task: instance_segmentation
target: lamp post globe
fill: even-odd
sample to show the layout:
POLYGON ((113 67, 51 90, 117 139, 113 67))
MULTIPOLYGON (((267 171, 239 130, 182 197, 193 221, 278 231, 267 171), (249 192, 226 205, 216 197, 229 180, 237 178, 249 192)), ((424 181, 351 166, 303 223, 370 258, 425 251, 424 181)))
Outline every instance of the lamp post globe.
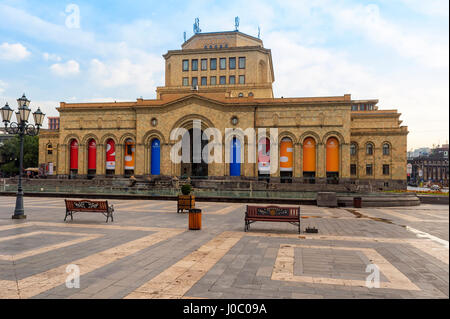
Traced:
POLYGON ((1 110, 2 121, 4 122, 5 126, 10 122, 13 112, 13 111, 9 106, 7 102, 5 105, 5 106, 2 107, 1 110))

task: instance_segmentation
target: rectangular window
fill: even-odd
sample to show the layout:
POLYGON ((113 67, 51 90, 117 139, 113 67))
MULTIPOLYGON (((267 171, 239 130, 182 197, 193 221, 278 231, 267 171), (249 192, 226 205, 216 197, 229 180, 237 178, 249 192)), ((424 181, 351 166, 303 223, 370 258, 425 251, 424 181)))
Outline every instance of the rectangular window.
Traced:
POLYGON ((373 172, 372 168, 372 164, 367 164, 366 167, 366 174, 367 176, 371 176, 373 172))
POLYGON ((210 58, 210 70, 216 70, 217 68, 217 60, 216 58, 212 58, 211 60, 210 58))
POLYGON ((216 81, 216 76, 211 76, 210 79, 210 85, 216 85, 217 84, 216 81))
POLYGON ((188 71, 189 69, 189 60, 183 60, 182 64, 183 66, 183 71, 188 71))
POLYGON ((235 76, 229 76, 229 84, 235 84, 235 76))
POLYGON ((239 69, 245 69, 246 65, 246 58, 244 57, 239 57, 239 69))
POLYGON ((207 59, 201 59, 201 69, 202 71, 207 70, 207 59))
POLYGON ((229 69, 235 69, 236 67, 236 58, 234 57, 230 57, 229 60, 229 69))
POLYGON ((220 69, 222 70, 226 69, 226 58, 220 58, 220 69))
POLYGON ((351 175, 356 175, 356 172, 357 168, 356 164, 351 164, 350 167, 350 171, 351 175))
POLYGON ((192 62, 192 71, 197 71, 198 69, 198 59, 193 59, 192 62))
POLYGON ((201 84, 202 86, 206 86, 207 84, 207 77, 201 77, 201 84))
POLYGON ((224 76, 220 76, 220 83, 221 85, 225 85, 226 83, 226 77, 224 76))
POLYGON ((240 75, 239 78, 239 84, 245 84, 245 75, 240 75))
POLYGON ((358 105, 357 104, 353 104, 351 109, 353 110, 351 111, 357 111, 358 109, 358 105))
POLYGON ((383 164, 383 175, 388 175, 390 174, 389 169, 389 165, 387 164, 383 164))
POLYGON ((192 87, 196 88, 194 87, 198 86, 198 78, 197 77, 193 77, 192 80, 192 87))
POLYGON ((189 86, 189 78, 187 77, 183 77, 183 86, 189 86))

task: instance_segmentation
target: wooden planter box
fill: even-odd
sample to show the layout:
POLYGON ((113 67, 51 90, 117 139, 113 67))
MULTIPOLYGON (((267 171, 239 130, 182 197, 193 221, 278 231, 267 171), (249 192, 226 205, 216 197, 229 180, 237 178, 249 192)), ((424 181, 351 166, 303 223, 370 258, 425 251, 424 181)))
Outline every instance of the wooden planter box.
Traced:
POLYGON ((199 209, 191 209, 189 212, 189 229, 192 230, 201 230, 201 210, 199 209))
POLYGON ((193 195, 178 195, 177 208, 177 213, 182 212, 185 210, 189 211, 189 209, 194 209, 195 207, 195 196, 193 195))

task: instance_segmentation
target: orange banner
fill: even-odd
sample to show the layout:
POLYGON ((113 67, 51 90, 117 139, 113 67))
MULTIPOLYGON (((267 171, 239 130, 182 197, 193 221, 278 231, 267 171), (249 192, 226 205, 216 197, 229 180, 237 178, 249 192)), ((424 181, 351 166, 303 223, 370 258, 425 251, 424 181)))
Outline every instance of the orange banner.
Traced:
POLYGON ((326 149, 326 171, 329 172, 339 172, 339 143, 337 139, 333 137, 332 137, 327 140, 326 149))
POLYGON ((314 139, 310 137, 304 140, 303 145, 303 171, 308 172, 315 172, 316 170, 316 144, 314 139))
POLYGON ((293 144, 291 139, 287 138, 283 138, 281 141, 280 146, 280 171, 284 171, 291 172, 293 171, 293 144))

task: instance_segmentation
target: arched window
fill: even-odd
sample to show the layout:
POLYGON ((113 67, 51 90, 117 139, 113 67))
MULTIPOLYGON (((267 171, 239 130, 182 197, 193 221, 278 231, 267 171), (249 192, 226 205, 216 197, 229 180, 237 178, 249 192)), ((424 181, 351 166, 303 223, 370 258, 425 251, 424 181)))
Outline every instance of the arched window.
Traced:
POLYGON ((366 146, 366 155, 373 155, 373 148, 374 148, 372 143, 367 143, 366 146))
POLYGON ((356 143, 351 143, 350 148, 350 154, 351 156, 355 156, 356 155, 357 147, 356 143))
POLYGON ((383 146, 383 155, 389 155, 390 153, 390 145, 388 143, 384 143, 383 146))

